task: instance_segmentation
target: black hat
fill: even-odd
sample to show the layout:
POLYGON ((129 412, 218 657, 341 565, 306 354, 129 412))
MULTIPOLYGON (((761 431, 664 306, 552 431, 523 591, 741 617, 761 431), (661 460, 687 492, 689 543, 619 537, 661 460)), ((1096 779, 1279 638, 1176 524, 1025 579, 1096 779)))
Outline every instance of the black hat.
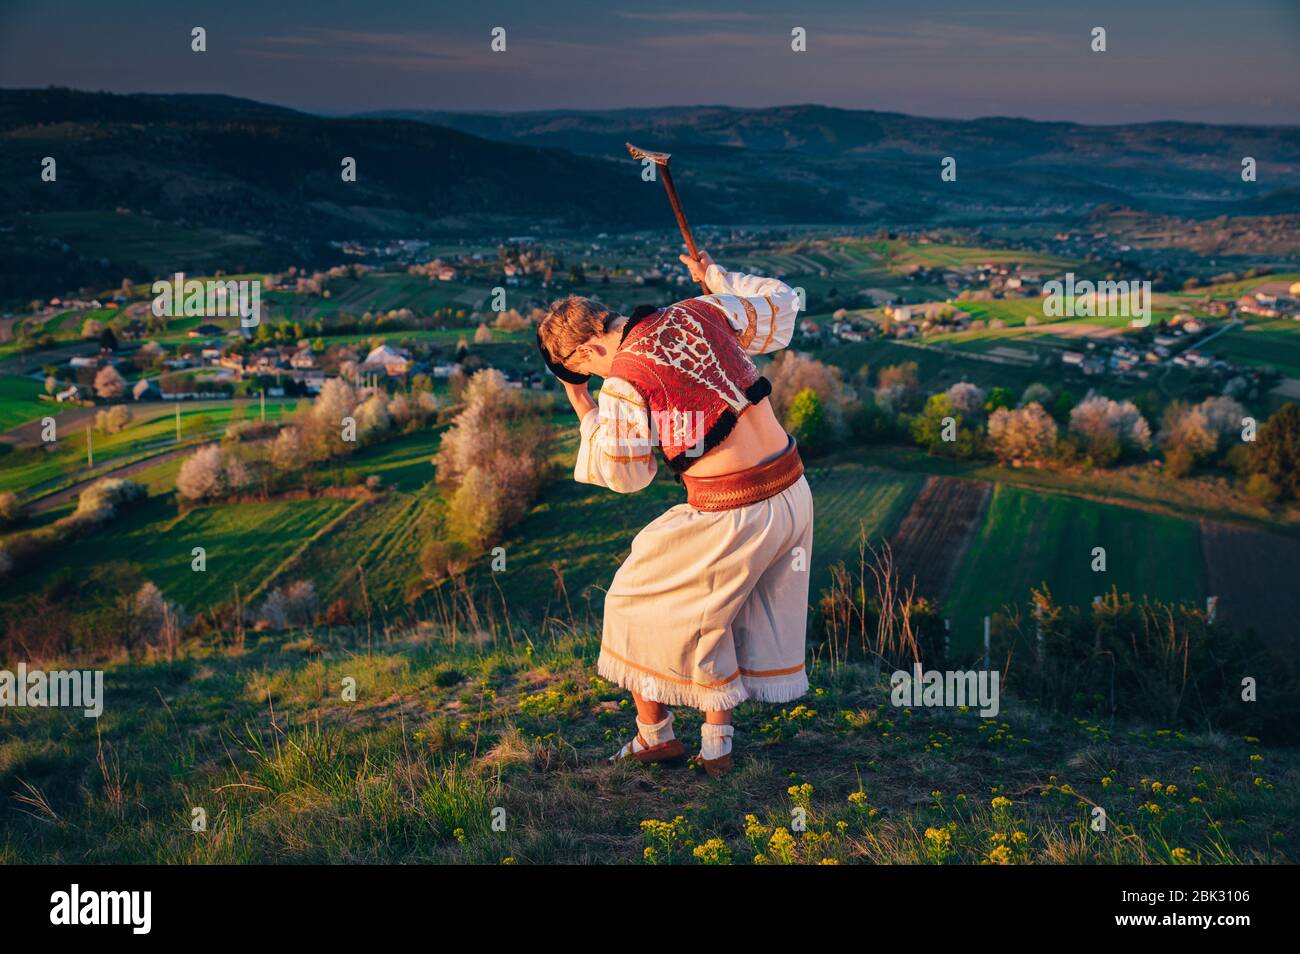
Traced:
POLYGON ((538 348, 548 369, 561 381, 572 384, 585 384, 590 379, 590 375, 580 374, 566 368, 557 361, 553 360, 545 344, 543 343, 539 327, 537 331, 537 342, 538 348))

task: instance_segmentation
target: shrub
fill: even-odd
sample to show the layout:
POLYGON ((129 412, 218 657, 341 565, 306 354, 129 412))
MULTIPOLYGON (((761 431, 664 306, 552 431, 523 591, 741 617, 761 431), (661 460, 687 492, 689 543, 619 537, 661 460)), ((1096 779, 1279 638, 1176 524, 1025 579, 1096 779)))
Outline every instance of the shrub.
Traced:
MULTIPOLYGON (((1276 411, 1259 430, 1251 458, 1251 470, 1255 475, 1266 477, 1276 489, 1278 499, 1294 499, 1300 492, 1300 407, 1289 401, 1276 411)), ((1258 486, 1263 487, 1262 481, 1258 486)))
POLYGON ((962 381, 956 383, 949 387, 945 393, 954 409, 964 416, 977 414, 983 407, 985 400, 985 394, 984 390, 969 382, 962 381))
POLYGON ((117 478, 102 478, 83 491, 78 500, 78 505, 73 515, 79 523, 101 523, 114 517, 122 505, 141 499, 147 495, 147 490, 143 485, 127 479, 117 478))
POLYGON ((343 597, 339 597, 328 606, 323 620, 326 625, 335 626, 345 625, 351 621, 352 611, 349 601, 343 597))
POLYGON ((456 575, 466 569, 461 547, 453 540, 430 539, 424 545, 420 554, 421 569, 425 578, 432 582, 438 582, 450 576, 456 575))
POLYGON ((26 513, 24 506, 18 495, 10 491, 0 492, 0 529, 6 529, 18 525, 25 519, 26 513))
POLYGON ((841 370, 794 352, 780 352, 766 371, 772 386, 771 405, 779 420, 787 420, 796 398, 805 391, 813 391, 820 406, 827 438, 841 438, 847 433, 847 421, 857 397, 844 383, 841 370))
POLYGON ((192 500, 200 500, 216 498, 225 492, 225 486, 220 447, 214 444, 200 448, 184 461, 178 474, 176 488, 183 497, 192 500))
POLYGON ((480 549, 497 539, 508 524, 512 501, 498 474, 475 464, 464 476, 448 503, 446 517, 447 527, 454 537, 472 549, 480 549))
POLYGON ((303 444, 300 430, 292 425, 281 429, 272 445, 270 460, 272 466, 276 471, 287 472, 295 470, 303 466, 303 444))
POLYGON ((1019 403, 1022 407, 1031 403, 1037 403, 1046 408, 1052 400, 1052 389, 1044 384, 1036 382, 1027 386, 1020 399, 1019 403))
POLYGON ((382 393, 373 393, 355 407, 352 413, 357 425, 357 439, 364 444, 373 441, 376 436, 389 429, 391 422, 388 409, 388 399, 382 393))
POLYGON ((1057 442, 1058 430, 1057 424, 1038 402, 1032 402, 1023 408, 1012 410, 1000 408, 993 412, 988 422, 988 444, 995 454, 1002 462, 1045 460, 1053 454, 1057 442))
POLYGON ((108 409, 97 411, 93 422, 96 429, 109 434, 119 433, 129 425, 131 418, 130 409, 125 405, 116 405, 108 409))
POLYGON ((495 538, 521 517, 539 490, 548 468, 551 430, 543 408, 521 392, 508 388, 501 373, 488 368, 475 374, 465 387, 463 407, 446 433, 434 459, 439 484, 451 492, 448 504, 448 525, 455 539, 474 549, 495 538))
POLYGON ((913 439, 931 454, 967 458, 975 456, 980 452, 981 446, 980 432, 976 426, 968 423, 946 392, 930 396, 923 410, 911 420, 910 428, 913 439), (945 439, 950 434, 951 440, 945 439))
POLYGON ((1176 479, 1180 479, 1190 474, 1196 463, 1196 456, 1192 450, 1183 445, 1174 445, 1165 451, 1165 469, 1167 474, 1176 479))
POLYGON ((920 392, 917 362, 905 362, 898 365, 883 367, 878 374, 876 394, 877 402, 890 413, 896 413, 914 406, 920 392))
POLYGON ((1131 401, 1116 402, 1101 395, 1091 395, 1069 412, 1070 430, 1080 437, 1085 451, 1097 466, 1105 466, 1116 461, 1127 451, 1147 451, 1151 444, 1150 427, 1131 401))
POLYGON ((1167 463, 1176 471, 1188 472, 1196 462, 1212 459, 1231 446, 1231 442, 1239 433, 1245 410, 1236 400, 1225 397, 1211 397, 1194 406, 1178 401, 1171 403, 1165 411, 1158 442, 1164 451, 1167 463))
POLYGON ((122 375, 111 365, 106 365, 97 372, 94 381, 94 389, 100 398, 112 400, 122 397, 126 390, 126 382, 122 375))
POLYGON ((494 322, 495 329, 507 332, 523 330, 529 328, 529 322, 514 309, 499 312, 494 322))
POLYGON ((1252 474, 1247 480, 1245 490, 1250 497, 1264 503, 1275 503, 1281 498, 1281 491, 1275 482, 1268 475, 1261 473, 1252 474))
POLYGON ((165 599, 157 585, 147 581, 137 592, 134 599, 134 611, 130 621, 129 631, 133 642, 138 645, 166 648, 170 658, 180 641, 181 633, 187 623, 183 607, 165 599))
POLYGON ((796 395, 786 416, 785 427, 798 443, 801 452, 812 456, 825 451, 828 441, 829 429, 821 402, 816 392, 810 388, 805 388, 796 395))
POLYGON ((1000 408, 1010 409, 1016 405, 1014 394, 1010 389, 1002 386, 995 386, 988 391, 984 406, 984 410, 990 413, 1000 408))
POLYGON ((289 584, 283 588, 277 587, 270 592, 257 614, 256 623, 270 628, 281 629, 296 625, 304 625, 310 623, 316 610, 318 601, 314 585, 310 580, 300 580, 289 584))
POLYGON ((1097 603, 1084 608, 1059 605, 1046 588, 1033 591, 1028 617, 999 615, 994 637, 993 657, 1008 660, 1005 688, 1029 697, 1048 709, 1098 718, 1122 717, 1148 720, 1158 725, 1237 730, 1296 739, 1300 691, 1294 661, 1251 633, 1242 633, 1214 622, 1197 606, 1136 600, 1114 590, 1097 603), (1241 705, 1241 674, 1268 671, 1273 692, 1253 705, 1241 705))

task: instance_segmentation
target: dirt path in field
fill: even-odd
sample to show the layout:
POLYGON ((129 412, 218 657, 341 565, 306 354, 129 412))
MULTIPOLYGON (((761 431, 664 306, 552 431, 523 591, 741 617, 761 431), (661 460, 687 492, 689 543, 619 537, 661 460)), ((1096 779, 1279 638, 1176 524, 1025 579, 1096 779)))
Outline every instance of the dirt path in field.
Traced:
POLYGON ((957 570, 986 511, 992 488, 990 483, 954 478, 932 476, 927 481, 891 541, 899 577, 905 587, 915 578, 917 595, 937 599, 944 598, 951 586, 957 570))
POLYGON ((32 502, 28 506, 28 510, 33 513, 41 513, 60 506, 73 500, 89 485, 99 480, 110 477, 122 478, 165 462, 177 456, 192 451, 194 447, 183 447, 165 451, 153 456, 102 472, 91 478, 32 502))
POLYGON ((1202 520, 1200 524, 1202 552, 1206 568, 1209 595, 1218 595, 1218 617, 1236 627, 1253 627, 1269 643, 1300 648, 1300 589, 1294 583, 1295 568, 1300 565, 1300 540, 1276 534, 1254 530, 1216 521, 1202 520))
MULTIPOLYGON (((84 407, 73 405, 50 403, 48 413, 42 416, 54 416, 58 421, 58 427, 66 433, 72 430, 77 425, 91 418, 101 407, 84 407)), ((21 446, 34 446, 41 443, 42 418, 36 418, 5 432, 0 434, 0 442, 21 446)))

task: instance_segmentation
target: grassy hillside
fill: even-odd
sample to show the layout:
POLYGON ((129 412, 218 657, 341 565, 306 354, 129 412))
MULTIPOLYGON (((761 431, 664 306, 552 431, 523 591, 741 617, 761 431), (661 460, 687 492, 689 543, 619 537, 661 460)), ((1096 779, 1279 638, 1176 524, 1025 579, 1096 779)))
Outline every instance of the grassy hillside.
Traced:
MULTIPOLYGON (((798 706, 762 707, 748 703, 736 710, 738 769, 719 783, 685 766, 609 766, 603 759, 629 737, 633 722, 622 692, 592 675, 596 641, 583 634, 510 647, 505 631, 488 632, 452 651, 445 632, 425 627, 365 650, 365 641, 322 630, 264 637, 240 650, 226 642, 172 663, 116 665, 106 672, 106 707, 98 723, 64 710, 0 709, 0 789, 13 796, 0 805, 0 862, 327 863, 409 862, 598 863, 1293 863, 1300 848, 1300 756, 1251 739, 1049 718, 1008 700, 995 720, 972 711, 895 708, 867 669, 815 667, 812 692, 798 706), (798 808, 806 811, 807 831, 789 831, 798 808), (1094 805, 1106 811, 1105 831, 1094 830, 1094 805), (342 697, 347 679, 356 680, 355 702, 342 697), (206 825, 191 830, 199 808, 206 825)), ((698 718, 682 710, 676 727, 692 746, 698 741, 698 718)))

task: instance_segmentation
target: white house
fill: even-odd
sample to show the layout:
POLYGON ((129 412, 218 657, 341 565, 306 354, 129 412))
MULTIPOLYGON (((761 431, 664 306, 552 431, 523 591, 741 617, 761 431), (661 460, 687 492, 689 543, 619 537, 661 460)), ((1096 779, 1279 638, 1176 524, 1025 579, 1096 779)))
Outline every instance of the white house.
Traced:
POLYGON ((385 344, 372 350, 358 370, 382 370, 389 375, 402 375, 407 373, 410 363, 408 356, 400 350, 385 344))

